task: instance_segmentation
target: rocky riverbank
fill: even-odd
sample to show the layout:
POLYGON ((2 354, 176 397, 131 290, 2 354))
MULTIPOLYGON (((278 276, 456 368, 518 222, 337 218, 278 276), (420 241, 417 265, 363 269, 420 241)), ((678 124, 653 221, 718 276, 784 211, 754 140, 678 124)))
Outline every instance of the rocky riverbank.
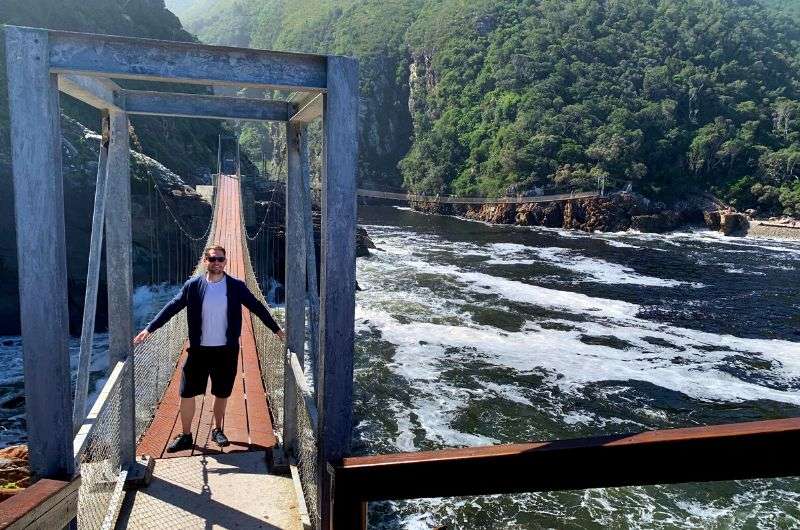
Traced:
POLYGON ((747 236, 768 238, 773 239, 791 239, 800 240, 800 220, 788 218, 772 218, 763 220, 750 220, 747 236))
POLYGON ((22 491, 30 485, 30 470, 28 460, 28 450, 27 445, 15 445, 0 449, 0 502, 22 491))
POLYGON ((580 198, 540 203, 464 205, 426 202, 412 203, 413 209, 430 213, 459 216, 491 223, 573 229, 591 232, 595 231, 614 232, 633 230, 643 232, 664 233, 688 226, 700 226, 720 231, 726 235, 747 235, 749 226, 748 216, 725 207, 708 195, 689 201, 685 201, 669 206, 653 202, 642 196, 634 193, 616 193, 605 197, 580 198))

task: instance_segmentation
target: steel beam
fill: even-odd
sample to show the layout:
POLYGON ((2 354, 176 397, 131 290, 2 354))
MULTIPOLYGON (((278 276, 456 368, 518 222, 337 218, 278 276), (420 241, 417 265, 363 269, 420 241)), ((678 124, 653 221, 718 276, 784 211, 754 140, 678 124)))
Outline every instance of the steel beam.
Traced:
POLYGON ((49 61, 52 73, 76 73, 94 76, 160 81, 176 81, 185 83, 260 87, 306 91, 325 90, 327 83, 326 56, 204 45, 192 43, 57 31, 49 31, 49 61))
POLYGON ((19 268, 18 272, 27 430, 31 472, 34 478, 71 478, 74 467, 72 452, 72 401, 68 339, 67 278, 59 100, 57 76, 50 74, 47 63, 48 31, 27 28, 5 27, 5 36, 14 201, 19 268))
POLYGON ((58 76, 58 86, 60 91, 65 93, 98 109, 113 110, 122 110, 119 104, 118 99, 119 93, 122 89, 117 84, 107 79, 76 75, 70 75, 66 74, 58 76))
POLYGON ((106 252, 109 318, 109 368, 113 367, 120 361, 131 358, 130 369, 126 371, 120 384, 120 460, 125 470, 135 457, 135 429, 134 370, 132 341, 133 331, 132 290, 133 292, 130 160, 128 118, 125 112, 110 112, 110 141, 107 167, 106 252))
POLYGON ((86 415, 86 400, 87 400, 97 302, 105 215, 107 171, 107 161, 110 126, 108 113, 104 111, 102 118, 102 135, 99 147, 99 154, 90 241, 90 249, 87 268, 87 273, 81 334, 77 377, 74 398, 73 426, 76 432, 81 426, 86 415))
POLYGON ((286 221, 285 254, 286 321, 286 350, 284 372, 284 444, 288 450, 294 452, 297 433, 297 389, 290 363, 289 351, 294 352, 302 367, 304 360, 304 345, 305 339, 306 243, 303 232, 303 197, 302 188, 301 141, 302 127, 291 122, 286 124, 287 152, 286 221))
POLYGON ((290 105, 286 102, 249 98, 228 97, 196 94, 122 90, 119 102, 129 114, 172 116, 195 118, 252 120, 261 121, 288 121, 290 105))
POLYGON ((358 152, 358 65, 355 59, 341 57, 328 57, 328 91, 323 100, 323 153, 321 271, 321 304, 318 379, 318 397, 319 427, 317 468, 320 472, 319 509, 323 530, 329 527, 331 485, 324 475, 328 463, 342 458, 349 453, 352 426, 353 364, 355 293, 356 178, 358 152))

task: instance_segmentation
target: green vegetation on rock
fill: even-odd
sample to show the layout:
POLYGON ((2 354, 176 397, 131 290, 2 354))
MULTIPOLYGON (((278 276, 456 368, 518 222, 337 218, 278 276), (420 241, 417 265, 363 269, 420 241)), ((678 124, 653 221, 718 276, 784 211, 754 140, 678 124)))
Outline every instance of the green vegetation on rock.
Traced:
POLYGON ((756 208, 765 213, 800 213, 800 172, 795 163, 800 152, 799 94, 800 6, 785 0, 626 0, 602 3, 592 0, 397 0, 389 3, 372 0, 268 0, 232 0, 213 4, 199 0, 183 20, 203 41, 220 42, 244 29, 250 34, 236 43, 266 48, 356 55, 361 62, 361 182, 388 190, 401 184, 413 192, 492 196, 559 187, 571 189, 593 188, 601 176, 613 188, 629 185, 650 197, 671 200, 711 190, 740 208, 756 208))

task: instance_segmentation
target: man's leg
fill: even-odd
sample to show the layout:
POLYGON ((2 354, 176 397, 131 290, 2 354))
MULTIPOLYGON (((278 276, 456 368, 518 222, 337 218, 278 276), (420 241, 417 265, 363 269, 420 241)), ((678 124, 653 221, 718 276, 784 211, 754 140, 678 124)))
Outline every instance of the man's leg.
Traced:
POLYGON ((182 432, 185 434, 191 434, 191 426, 195 411, 196 406, 195 401, 195 397, 191 397, 189 398, 181 398, 180 409, 180 413, 182 428, 182 432))
POLYGON ((211 380, 211 391, 215 398, 213 408, 215 427, 211 434, 212 440, 222 447, 227 446, 229 442, 223 431, 223 425, 227 401, 231 394, 238 371, 238 357, 239 351, 238 346, 233 348, 220 347, 214 367, 210 372, 211 380))
POLYGON ((223 424, 227 401, 227 398, 215 397, 213 407, 214 419, 216 428, 223 430, 223 424))

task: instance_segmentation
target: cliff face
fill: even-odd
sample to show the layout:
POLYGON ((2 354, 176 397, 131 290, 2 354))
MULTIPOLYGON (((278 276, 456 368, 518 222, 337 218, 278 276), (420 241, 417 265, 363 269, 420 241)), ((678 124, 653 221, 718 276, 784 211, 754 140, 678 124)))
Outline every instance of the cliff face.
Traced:
POLYGON ((686 225, 705 226, 729 234, 739 232, 742 214, 718 211, 718 205, 708 199, 703 199, 675 204, 669 207, 659 203, 654 203, 639 195, 631 193, 619 193, 603 197, 580 198, 567 200, 537 203, 465 205, 455 204, 417 203, 411 204, 415 209, 429 213, 461 216, 490 223, 572 229, 590 232, 597 231, 610 232, 625 231, 630 229, 645 232, 667 232, 686 225), (727 224, 720 222, 721 217, 729 220, 727 224))

